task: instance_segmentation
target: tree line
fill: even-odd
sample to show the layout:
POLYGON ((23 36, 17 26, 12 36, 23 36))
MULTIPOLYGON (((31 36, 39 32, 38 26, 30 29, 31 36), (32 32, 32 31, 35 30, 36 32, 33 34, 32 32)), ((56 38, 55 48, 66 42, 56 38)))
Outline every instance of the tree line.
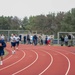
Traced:
POLYGON ((50 13, 46 15, 40 14, 41 15, 31 16, 28 18, 29 17, 24 17, 22 20, 20 19, 16 16, 12 17, 14 16, 0 16, 0 30, 20 30, 18 29, 22 30, 21 29, 27 30, 31 30, 32 32, 32 30, 46 34, 58 34, 56 33, 61 31, 64 32, 64 31, 67 32, 71 32, 69 31, 74 32, 75 30, 75 8, 73 8, 69 11, 65 12, 51 13, 50 13), (21 26, 23 27, 20 27, 21 26))

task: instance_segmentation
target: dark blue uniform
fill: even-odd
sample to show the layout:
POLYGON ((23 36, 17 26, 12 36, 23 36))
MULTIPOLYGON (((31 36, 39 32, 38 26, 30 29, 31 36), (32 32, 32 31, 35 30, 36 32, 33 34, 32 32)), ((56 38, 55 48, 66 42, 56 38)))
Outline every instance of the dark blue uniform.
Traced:
POLYGON ((36 35, 34 35, 33 38, 34 45, 37 45, 37 39, 38 39, 36 35))
POLYGON ((0 44, 2 44, 2 46, 0 46, 0 56, 3 56, 4 54, 4 48, 6 47, 6 43, 2 40, 0 40, 0 44))

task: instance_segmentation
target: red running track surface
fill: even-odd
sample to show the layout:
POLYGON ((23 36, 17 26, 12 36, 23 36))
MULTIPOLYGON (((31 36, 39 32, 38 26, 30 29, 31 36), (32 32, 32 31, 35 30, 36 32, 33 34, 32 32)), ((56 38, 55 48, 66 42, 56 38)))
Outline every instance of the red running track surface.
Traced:
POLYGON ((75 75, 75 47, 68 47, 62 46, 64 47, 58 46, 41 46, 37 45, 39 46, 28 45, 20 44, 19 49, 13 56, 11 53, 11 48, 9 44, 8 45, 6 49, 9 51, 9 54, 4 58, 3 65, 0 65, 0 75, 75 75))

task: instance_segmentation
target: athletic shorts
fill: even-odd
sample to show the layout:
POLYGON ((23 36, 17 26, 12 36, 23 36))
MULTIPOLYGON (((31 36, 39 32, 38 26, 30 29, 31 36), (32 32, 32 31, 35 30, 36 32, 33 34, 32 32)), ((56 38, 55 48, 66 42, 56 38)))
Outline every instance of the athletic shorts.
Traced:
POLYGON ((4 54, 4 50, 0 50, 0 56, 3 56, 4 54))
POLYGON ((11 42, 11 47, 15 47, 16 45, 16 43, 15 42, 11 42))
POLYGON ((17 40, 16 45, 19 45, 19 41, 18 42, 17 40))

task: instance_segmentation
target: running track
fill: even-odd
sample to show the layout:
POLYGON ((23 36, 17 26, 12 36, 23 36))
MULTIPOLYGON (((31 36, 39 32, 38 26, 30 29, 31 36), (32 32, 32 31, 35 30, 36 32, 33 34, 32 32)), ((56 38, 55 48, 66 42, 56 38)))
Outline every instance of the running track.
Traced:
POLYGON ((9 54, 5 57, 3 62, 5 63, 1 66, 0 67, 0 75, 75 75, 75 48, 73 47, 67 47, 63 46, 65 47, 57 46, 41 46, 25 45, 21 44, 19 47, 19 50, 17 51, 16 52, 13 56, 11 53, 11 49, 9 44, 6 49, 9 51, 9 54))

